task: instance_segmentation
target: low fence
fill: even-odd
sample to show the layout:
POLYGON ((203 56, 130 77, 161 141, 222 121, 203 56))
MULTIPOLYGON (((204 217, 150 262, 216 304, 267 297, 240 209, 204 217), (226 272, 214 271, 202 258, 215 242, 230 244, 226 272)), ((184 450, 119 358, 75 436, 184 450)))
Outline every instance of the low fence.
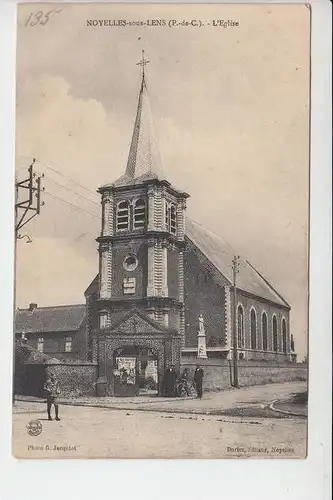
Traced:
MULTIPOLYGON (((298 364, 294 363, 277 363, 261 361, 247 361, 239 360, 238 365, 238 373, 239 385, 242 387, 267 384, 272 383, 281 383, 289 381, 307 380, 308 370, 308 366, 303 363, 298 364)), ((199 362, 204 371, 204 377, 203 386, 204 390, 222 390, 229 389, 232 384, 233 367, 232 362, 226 359, 203 359, 199 361, 195 358, 182 356, 181 365, 181 370, 188 368, 190 378, 193 374, 196 366, 199 362)))

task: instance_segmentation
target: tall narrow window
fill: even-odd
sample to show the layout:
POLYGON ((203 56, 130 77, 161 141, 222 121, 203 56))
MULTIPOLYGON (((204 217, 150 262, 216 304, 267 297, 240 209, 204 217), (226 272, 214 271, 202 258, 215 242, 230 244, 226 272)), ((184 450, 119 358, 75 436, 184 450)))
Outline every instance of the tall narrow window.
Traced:
POLYGON ((146 218, 146 205, 144 200, 140 199, 138 200, 137 200, 134 206, 134 227, 135 229, 142 228, 145 226, 146 218))
POLYGON ((129 228, 129 202, 127 201, 123 201, 118 204, 117 213, 117 230, 121 231, 122 230, 128 230, 129 228))
POLYGON ((256 314, 254 309, 251 309, 250 319, 251 339, 251 349, 256 349, 257 347, 257 327, 256 314))
POLYGON ((176 234, 176 209, 174 205, 171 205, 170 210, 170 232, 174 234, 176 234))
POLYGON ((284 317, 282 320, 282 347, 283 353, 287 353, 287 334, 286 321, 284 317))
POLYGON ((45 338, 42 337, 38 338, 37 349, 39 352, 43 352, 44 350, 44 339, 45 338))
POLYGON ((266 351, 268 346, 268 337, 267 318, 267 314, 264 312, 262 315, 262 330, 263 346, 263 350, 266 351))
POLYGON ((239 304, 237 311, 237 333, 238 347, 240 348, 244 348, 244 316, 243 307, 239 304))
POLYGON ((65 340, 65 352, 72 352, 72 337, 66 337, 65 340))
POLYGON ((272 319, 273 340, 273 349, 276 353, 278 349, 278 340, 277 323, 277 319, 275 315, 274 315, 272 319))

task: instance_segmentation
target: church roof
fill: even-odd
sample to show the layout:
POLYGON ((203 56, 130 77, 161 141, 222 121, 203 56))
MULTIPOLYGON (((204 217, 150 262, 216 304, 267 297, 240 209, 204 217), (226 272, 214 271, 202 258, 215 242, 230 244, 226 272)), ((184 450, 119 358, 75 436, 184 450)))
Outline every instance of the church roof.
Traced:
POLYGON ((112 183, 102 187, 117 187, 138 184, 148 180, 157 179, 164 180, 162 165, 157 145, 155 134, 153 121, 148 94, 145 74, 143 70, 142 77, 141 86, 139 94, 136 116, 128 158, 125 174, 112 183))
POLYGON ((65 305, 63 306, 36 307, 32 310, 28 309, 17 309, 15 313, 15 333, 37 333, 58 332, 75 331, 79 329, 85 317, 86 311, 86 305, 65 305))
MULTIPOLYGON (((226 241, 187 218, 186 221, 186 236, 232 285, 233 279, 232 262, 235 252, 226 241)), ((284 299, 255 268, 255 267, 246 260, 239 259, 239 272, 237 275, 237 288, 253 295, 257 297, 261 297, 275 303, 287 307, 291 307, 284 299)))

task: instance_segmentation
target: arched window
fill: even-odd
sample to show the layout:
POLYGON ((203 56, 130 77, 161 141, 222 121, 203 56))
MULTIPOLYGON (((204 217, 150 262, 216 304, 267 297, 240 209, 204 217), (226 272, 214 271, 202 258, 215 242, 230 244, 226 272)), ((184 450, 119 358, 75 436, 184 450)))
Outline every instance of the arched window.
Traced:
POLYGON ((240 348, 244 348, 244 315, 243 308, 240 304, 237 309, 237 337, 238 347, 240 348))
POLYGON ((171 204, 168 204, 168 202, 165 202, 165 220, 166 230, 172 234, 176 234, 177 230, 177 222, 176 209, 175 205, 171 204))
POLYGON ((272 319, 273 340, 273 351, 277 352, 278 348, 278 340, 277 323, 277 319, 275 315, 274 315, 272 319))
POLYGON ((256 314, 254 309, 252 307, 250 317, 251 341, 251 349, 256 349, 257 347, 257 327, 256 314))
POLYGON ((267 314, 264 312, 262 315, 262 330, 263 346, 263 350, 265 350, 266 352, 268 345, 268 337, 267 318, 267 314))
POLYGON ((134 206, 134 229, 142 228, 145 226, 146 218, 146 204, 144 200, 142 199, 138 199, 140 200, 137 200, 134 206))
POLYGON ((282 320, 282 347, 283 353, 287 353, 287 334, 286 321, 284 317, 282 320))
POLYGON ((176 234, 176 209, 174 205, 171 205, 170 210, 170 232, 174 234, 176 234))
POLYGON ((122 230, 128 230, 129 228, 129 202, 127 201, 123 201, 118 204, 117 211, 117 230, 121 231, 122 230))

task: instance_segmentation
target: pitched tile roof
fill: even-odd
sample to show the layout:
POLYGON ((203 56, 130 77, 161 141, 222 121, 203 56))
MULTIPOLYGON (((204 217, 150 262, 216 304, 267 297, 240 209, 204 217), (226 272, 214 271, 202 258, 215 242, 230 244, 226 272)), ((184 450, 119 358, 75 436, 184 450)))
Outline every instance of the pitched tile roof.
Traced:
POLYGON ((86 311, 86 305, 65 305, 63 306, 37 307, 32 312, 28 309, 18 309, 15 314, 15 333, 36 333, 41 332, 45 333, 49 332, 74 331, 79 329, 85 317, 86 311))
MULTIPOLYGON (((232 272, 232 260, 235 253, 228 243, 223 239, 187 218, 186 221, 186 236, 207 258, 224 277, 232 284, 233 279, 232 272)), ((237 288, 256 296, 261 297, 275 303, 286 307, 290 307, 286 301, 254 267, 246 260, 240 259, 240 263, 239 272, 237 276, 237 288)))

